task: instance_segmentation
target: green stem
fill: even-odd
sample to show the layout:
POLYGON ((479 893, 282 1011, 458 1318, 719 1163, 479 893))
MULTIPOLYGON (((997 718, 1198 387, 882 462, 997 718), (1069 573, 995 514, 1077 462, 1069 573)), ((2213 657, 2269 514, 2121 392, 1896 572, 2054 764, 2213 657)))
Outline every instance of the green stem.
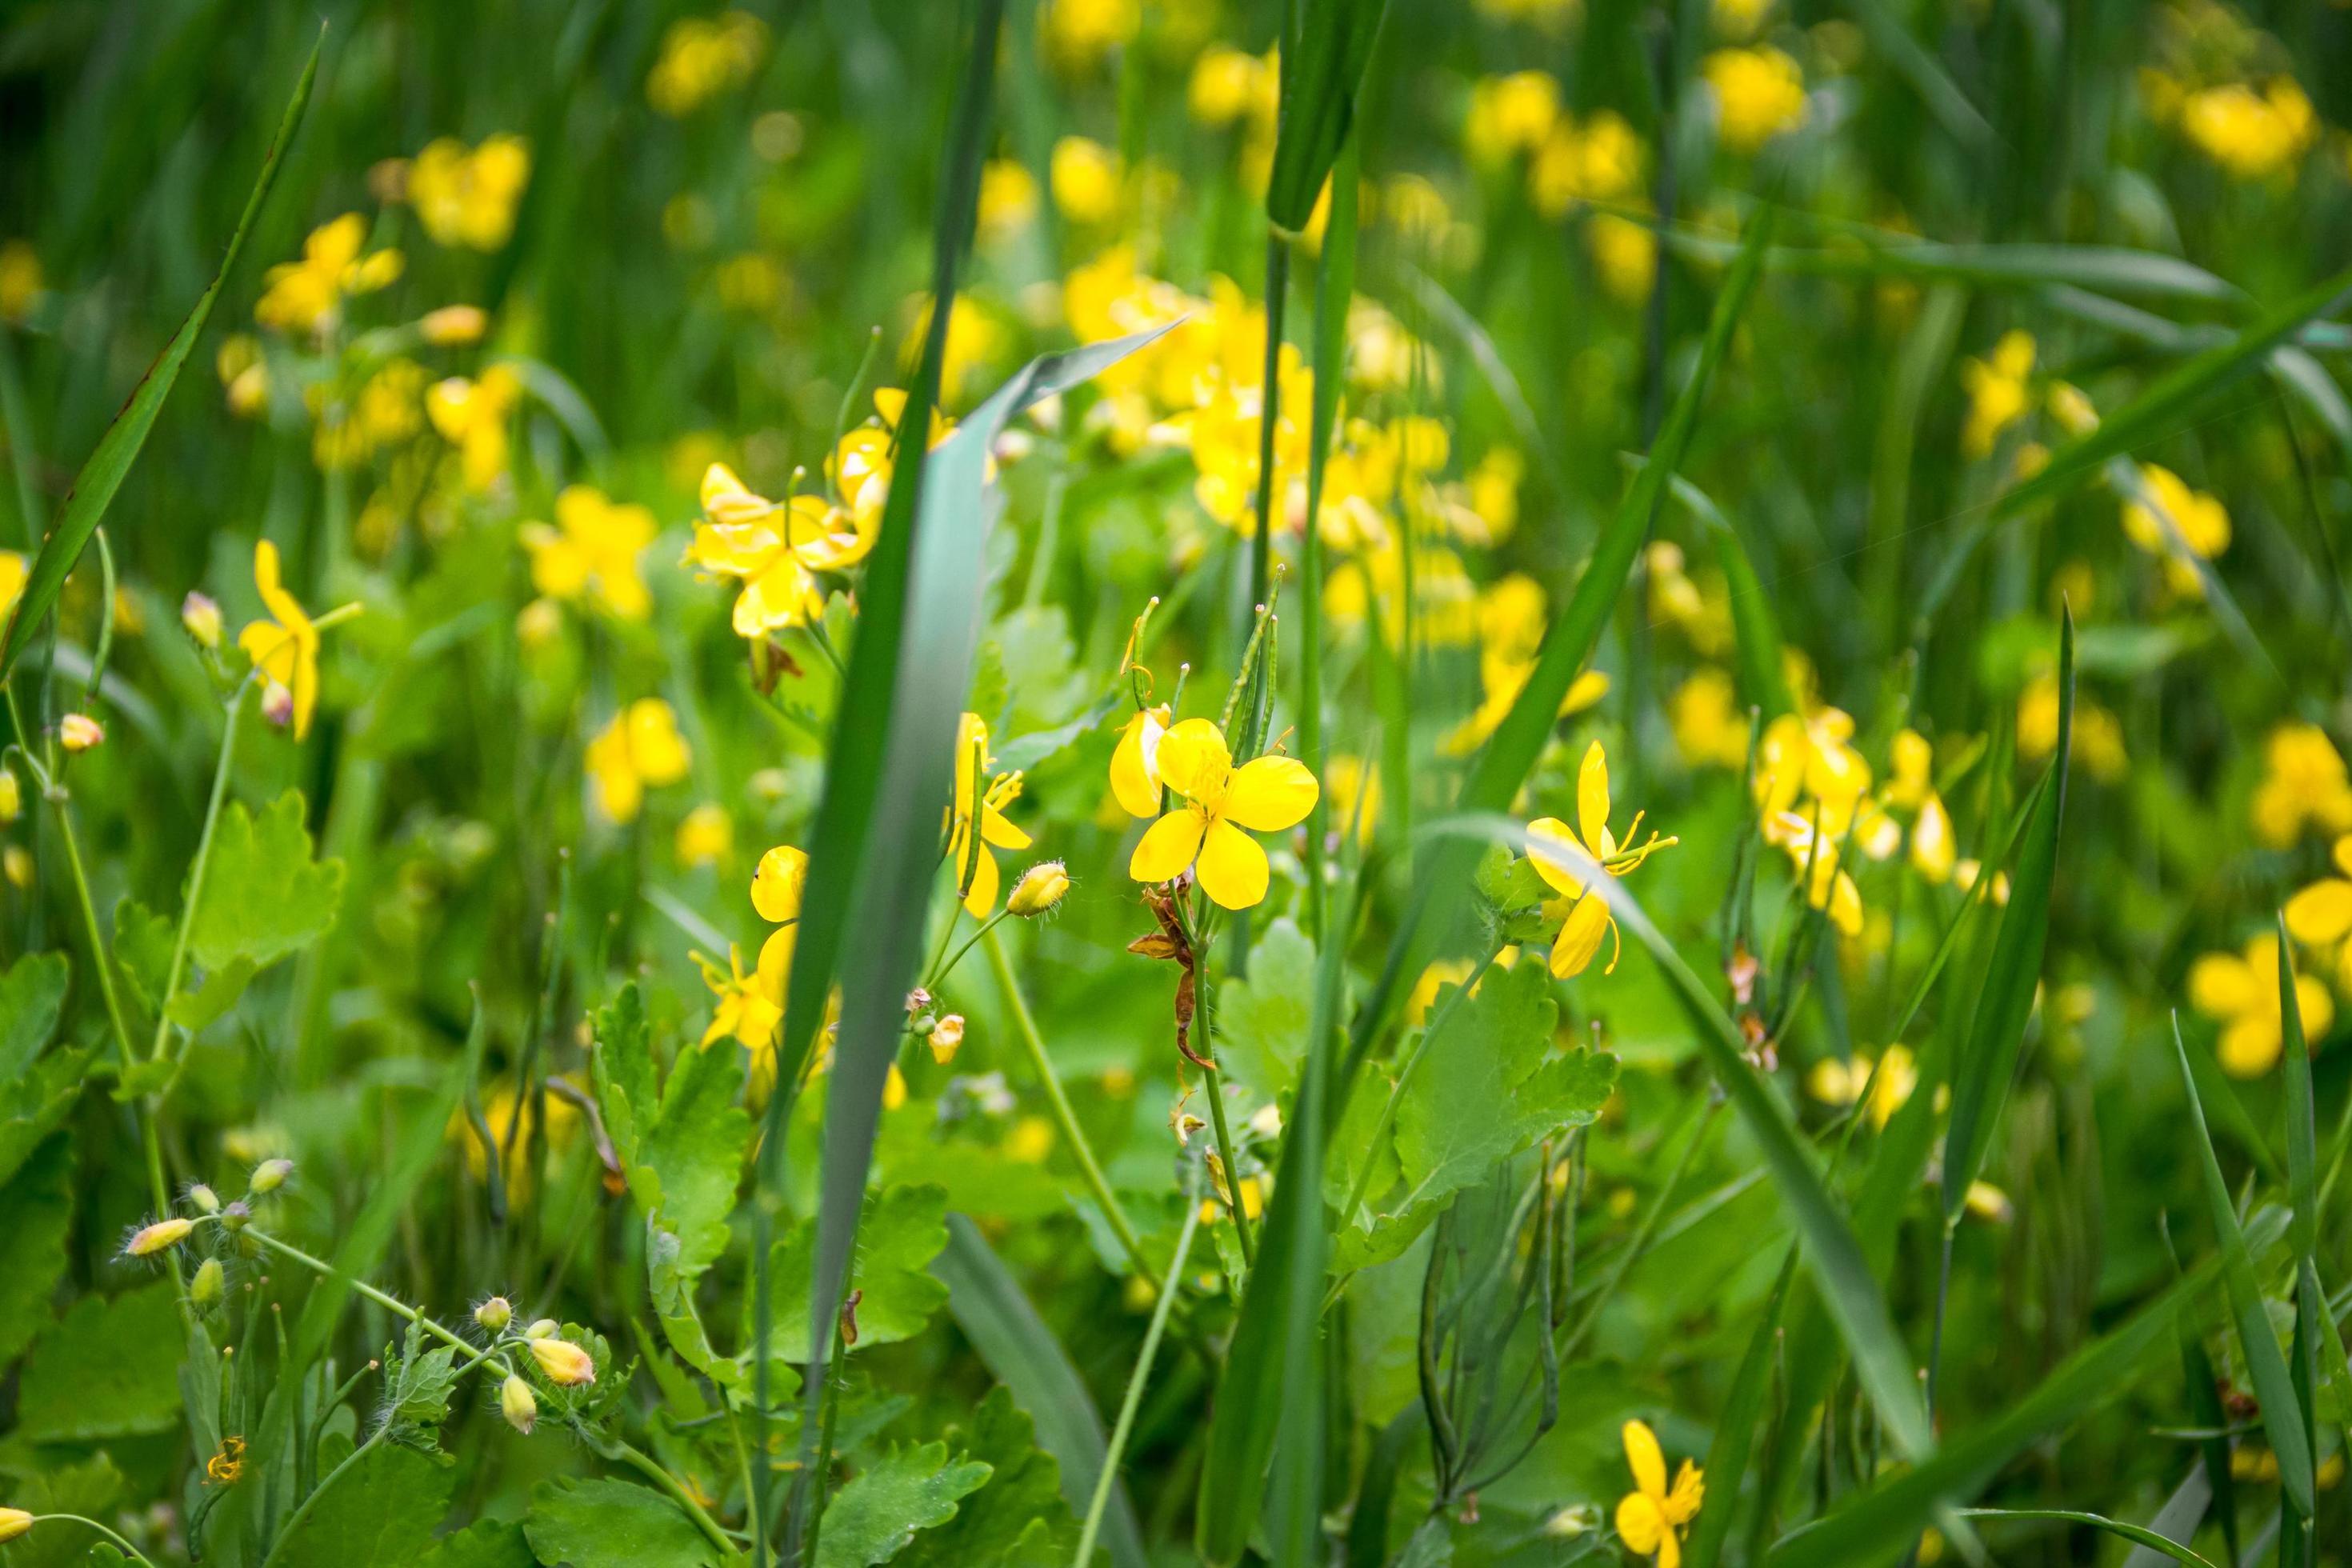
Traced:
POLYGON ((60 791, 51 794, 79 904, 84 921, 104 1005, 126 1068, 133 1061, 130 1033, 117 990, 112 965, 103 940, 67 800, 60 791))
POLYGON ((647 1478, 675 1500, 725 1558, 737 1553, 737 1544, 675 1477, 655 1460, 623 1439, 614 1437, 604 1440, 614 1455, 647 1478))
POLYGON ((477 1346, 444 1327, 419 1308, 414 1307, 369 1284, 344 1274, 317 1257, 249 1226, 242 1234, 268 1248, 325 1277, 340 1279, 360 1295, 416 1325, 418 1329, 465 1352, 469 1359, 457 1370, 467 1370, 491 1355, 493 1350, 477 1346))
POLYGON ((1020 1037, 1065 1141, 1074 1152, 1088 1187, 1138 1273, 1163 1296, 1171 1294, 1148 1264, 1137 1234, 1112 1191, 1051 1062, 1032 1012, 992 923, 980 933, 997 983, 1011 1009, 1020 1037))
POLYGON ((56 1512, 35 1515, 30 1522, 36 1524, 54 1521, 79 1523, 100 1533, 131 1558, 149 1568, 154 1568, 154 1564, 129 1541, 110 1528, 91 1519, 73 1513, 56 1512))
POLYGON ((1209 1026, 1212 985, 1209 979, 1206 949, 1196 945, 1196 1031, 1202 1048, 1199 1054, 1209 1065, 1204 1076, 1213 1130, 1223 1171, 1227 1206, 1238 1235, 1245 1266, 1255 1267, 1255 1245, 1241 1194, 1241 1179, 1223 1100, 1221 1072, 1218 1068, 1209 1026))
MULTIPOLYGON (((1124 1450, 1130 1437, 1144 1389, 1172 1308, 1175 1291, 1160 1290, 1121 1405, 1083 1524, 1072 1568, 1091 1568, 1099 1528, 1116 1483, 1124 1450)), ((1176 1244, 1170 1274, 1171 1281, 1180 1279, 1198 1225, 1199 1205, 1188 1193, 1185 1216, 1176 1244)))
POLYGON ((377 1445, 390 1429, 389 1421, 379 1424, 377 1429, 343 1458, 301 1501, 278 1532, 262 1561, 261 1568, 271 1568, 278 1560, 287 1542, 293 1538, 299 1527, 320 1497, 324 1496, 338 1479, 358 1464, 363 1456, 377 1445))
POLYGON ((202 899, 215 828, 224 803, 244 700, 254 679, 250 673, 234 690, 228 701, 224 731, 208 804, 191 869, 187 900, 182 914, 163 991, 157 1006, 156 1026, 149 1059, 161 1059, 168 1043, 170 1028, 169 1007, 183 977, 194 917, 202 899))

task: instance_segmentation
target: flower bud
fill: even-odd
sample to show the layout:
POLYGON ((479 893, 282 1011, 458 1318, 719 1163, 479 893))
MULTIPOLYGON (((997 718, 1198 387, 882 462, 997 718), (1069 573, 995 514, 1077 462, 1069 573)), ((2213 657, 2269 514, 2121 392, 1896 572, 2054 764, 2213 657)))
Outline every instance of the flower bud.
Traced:
POLYGON ((1063 861, 1055 860, 1037 863, 1030 867, 1016 882, 1008 899, 1007 909, 1012 915, 1026 919, 1044 914, 1057 905, 1069 889, 1070 882, 1063 861))
POLYGON ((950 1014, 939 1018, 928 1037, 928 1043, 936 1061, 942 1066, 950 1063, 959 1049, 964 1034, 965 1021, 961 1015, 950 1014))
POLYGON ((502 1296, 494 1296, 480 1303, 474 1310, 474 1318, 478 1325, 494 1333, 504 1330, 511 1321, 512 1310, 509 1302, 502 1296))
POLYGON ((225 1273, 218 1259, 207 1258, 198 1268, 192 1278, 189 1288, 189 1300, 199 1309, 208 1308, 217 1303, 225 1293, 225 1273))
POLYGON ((31 1529, 37 1517, 26 1510, 16 1508, 0 1508, 0 1543, 23 1536, 31 1529))
POLYGON ((191 591, 184 597, 181 612, 183 626, 199 646, 208 650, 218 649, 223 637, 223 619, 219 605, 201 592, 191 591))
POLYGON ((553 1383, 562 1387, 593 1384, 596 1379, 596 1369, 593 1359, 584 1349, 568 1341, 551 1335, 529 1339, 529 1349, 542 1373, 553 1383))
POLYGON ((209 1185, 203 1184, 192 1184, 184 1194, 187 1200, 204 1214, 208 1215, 219 1214, 222 1205, 215 1192, 209 1185))
POLYGON ((184 1217, 173 1216, 152 1223, 137 1231, 124 1247, 124 1255, 134 1258, 150 1257, 179 1244, 194 1229, 194 1222, 184 1217))
POLYGON ((522 1333, 526 1339, 537 1341, 553 1336, 560 1332, 560 1326, 555 1320, 543 1318, 533 1321, 523 1329, 522 1333))
POLYGON ((13 822, 22 814, 22 792, 20 783, 13 771, 0 767, 0 824, 13 822))
POLYGON ((488 316, 479 307, 458 304, 432 310, 421 319, 419 325, 422 335, 428 344, 443 347, 466 346, 479 342, 487 331, 488 316))
POLYGON ((105 741, 105 731, 97 720, 84 713, 76 712, 64 715, 59 726, 59 741, 68 752, 78 753, 98 746, 105 741))
POLYGON ((263 1162, 253 1170, 248 1184, 249 1194, 265 1195, 280 1188, 294 1171, 293 1162, 284 1158, 273 1158, 263 1162))
POLYGON ((221 1212, 221 1221, 225 1227, 233 1233, 242 1231, 250 1221, 251 1212, 249 1205, 241 1199, 226 1205, 221 1212))
POLYGON ((293 696, 289 689, 273 679, 266 680, 261 707, 264 717, 273 727, 285 728, 291 724, 294 712, 293 696))
POLYGON ((533 1430, 538 1412, 537 1402, 528 1384, 520 1375, 509 1373, 501 1385, 499 1400, 501 1415, 510 1426, 528 1436, 533 1430))
POLYGON ((36 868, 32 855, 21 846, 12 844, 0 850, 0 871, 9 883, 20 889, 30 889, 35 879, 36 868))

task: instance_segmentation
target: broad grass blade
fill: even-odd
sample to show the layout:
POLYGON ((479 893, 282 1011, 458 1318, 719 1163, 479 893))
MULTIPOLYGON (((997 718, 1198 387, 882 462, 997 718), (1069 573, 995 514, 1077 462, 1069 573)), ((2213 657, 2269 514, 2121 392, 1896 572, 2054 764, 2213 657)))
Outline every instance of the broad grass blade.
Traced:
POLYGON ((1709 520, 1708 535, 1725 576, 1733 622, 1739 693, 1745 704, 1760 709, 1766 721, 1793 710, 1781 670, 1782 639, 1771 601, 1735 527, 1718 512, 1709 520))
POLYGON ((2000 1120, 2016 1067, 2040 979, 2066 791, 2074 698, 2074 631, 2071 611, 2063 616, 2060 658, 2060 711, 2051 784, 2038 797, 2025 828, 2010 901, 2002 916, 1965 1047, 1952 1067, 1952 1114, 1947 1134, 1942 1194, 1947 1225, 1955 1224, 2000 1120))
POLYGON ((2315 1258, 2318 1218, 2317 1167, 2314 1098, 2309 1054, 2292 963, 2294 945, 2282 913, 2277 918, 2277 975, 2284 1065, 2287 1170, 2293 1206, 2290 1242, 2298 1258, 2308 1261, 2315 1258))
POLYGON ((2082 1524, 2100 1530, 2193 1568, 2217 1568, 2210 1561, 2197 1552, 2148 1528, 2084 1511, 2062 1510, 2033 1510, 1970 1509, 1957 1510, 1959 1518, 1973 1520, 2006 1520, 2082 1524))
MULTIPOLYGON (((1318 520, 1330 445, 1346 371, 1348 315, 1354 295, 1359 210, 1360 142, 1351 136, 1343 147, 1334 182, 1333 205, 1318 262, 1313 345, 1313 390, 1306 517, 1318 520)), ((1325 569, 1319 528, 1310 523, 1302 535, 1301 568, 1298 718, 1301 762, 1320 779, 1325 769, 1322 621, 1325 569)), ((1323 937, 1326 892, 1323 866, 1328 805, 1319 794, 1307 823, 1307 863, 1310 933, 1319 942, 1323 937)))
POLYGON ((2184 1089, 2188 1096, 2195 1154, 2201 1167, 2208 1206, 2221 1248, 2221 1268, 2248 1375, 2261 1406, 2264 1428, 2278 1462, 2281 1486, 2297 1518, 2311 1519, 2315 1489, 2312 1452, 2288 1365, 2271 1324, 2245 1237, 2206 1127, 2204 1114, 2176 1017, 2173 1031, 2184 1089))
POLYGON ((1304 231, 1351 124, 1356 94, 1386 9, 1386 0, 1301 0, 1288 7, 1290 17, 1279 59, 1280 100, 1278 128, 1266 195, 1267 216, 1278 229, 1294 234, 1304 231))
POLYGON ((54 605, 63 585, 139 455, 163 405, 203 331, 277 178, 310 97, 325 35, 324 25, 293 90, 246 205, 214 278, 157 361, 152 365, 82 468, 32 567, 0 645, 0 680, 5 679, 36 629, 54 605))

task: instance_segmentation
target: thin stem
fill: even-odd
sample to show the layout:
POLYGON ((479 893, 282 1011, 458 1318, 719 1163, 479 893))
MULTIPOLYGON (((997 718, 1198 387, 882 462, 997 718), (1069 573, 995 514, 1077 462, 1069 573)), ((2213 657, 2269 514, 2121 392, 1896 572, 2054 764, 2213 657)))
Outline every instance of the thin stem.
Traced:
POLYGON ((320 1498, 325 1495, 338 1479, 355 1467, 366 1454, 377 1445, 390 1429, 390 1422, 383 1422, 335 1467, 302 1500, 278 1533, 260 1568, 271 1568, 278 1560, 288 1541, 291 1540, 320 1498))
POLYGON ((1195 941, 1196 1031, 1201 1044, 1201 1058, 1209 1064, 1204 1075, 1214 1133, 1223 1173, 1227 1208, 1235 1226, 1245 1266, 1254 1267, 1255 1247, 1246 1213, 1241 1198, 1240 1176, 1223 1100, 1222 1075, 1218 1068, 1209 1025, 1213 984, 1209 978, 1209 952, 1204 939, 1195 941))
POLYGON ((415 1324, 421 1331, 430 1334, 471 1356, 467 1368, 491 1354, 442 1326, 428 1314, 365 1282, 343 1274, 320 1258, 250 1226, 242 1234, 271 1250, 321 1275, 341 1280, 360 1295, 415 1324))
POLYGON ((1164 1298, 1171 1293, 1150 1268, 1129 1219, 1116 1198, 1054 1068, 1032 1012, 992 922, 976 940, 982 941, 993 973, 1013 1016, 1017 1030, 1062 1135, 1074 1152, 1088 1187, 1135 1268, 1164 1298))
POLYGON ((183 977, 194 918, 204 892, 211 848, 226 795, 245 697, 254 679, 250 674, 236 688, 228 700, 224 731, 207 807, 191 869, 188 892, 157 1013, 156 1026, 149 1059, 161 1059, 168 1043, 170 1028, 169 1007, 183 977))
POLYGON ((29 1522, 35 1524, 49 1521, 68 1521, 81 1524, 100 1533, 130 1557, 150 1568, 154 1568, 154 1564, 129 1541, 110 1528, 92 1519, 73 1513, 55 1512, 35 1515, 29 1522))
MULTIPOLYGON (((1072 1568, 1090 1568, 1100 1525, 1117 1479, 1124 1449, 1131 1435, 1141 1398, 1175 1300, 1173 1289, 1162 1289, 1159 1297, 1115 1424, 1083 1524, 1072 1568)), ((1198 1223, 1199 1205, 1188 1191, 1185 1217, 1177 1239, 1170 1275, 1171 1281, 1181 1277, 1198 1223)))
POLYGON ((102 937, 70 813, 63 795, 51 793, 76 895, 84 921, 104 1005, 126 1068, 133 1061, 130 1033, 117 989, 112 965, 102 937))
POLYGON ((737 1552, 737 1543, 713 1519, 688 1489, 660 1464, 623 1439, 613 1437, 602 1440, 609 1445, 612 1454, 646 1477, 676 1501, 723 1556, 731 1556, 737 1552))
POLYGON ((1938 1391, 1940 1362, 1950 1281, 1957 1215, 1947 1218, 1942 1233, 1938 1277, 1928 1358, 1926 1369, 1925 1397, 1927 1418, 1932 1431, 1938 1391))

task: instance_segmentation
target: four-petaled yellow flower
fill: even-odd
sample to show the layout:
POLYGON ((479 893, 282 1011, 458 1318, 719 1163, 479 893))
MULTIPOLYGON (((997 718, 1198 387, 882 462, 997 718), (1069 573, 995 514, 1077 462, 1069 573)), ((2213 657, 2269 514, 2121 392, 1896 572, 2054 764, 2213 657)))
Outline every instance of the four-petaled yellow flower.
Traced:
MULTIPOLYGON (((2251 1079, 2267 1073, 2282 1059, 2284 1025, 2280 1005, 2277 938, 2267 931, 2249 941, 2242 954, 2210 953, 2200 958, 2190 969, 2188 982, 2190 1003, 2197 1010, 2222 1025, 2217 1053, 2223 1068, 2233 1076, 2251 1079)), ((2333 1001, 2325 986, 2308 975, 2297 975, 2295 984, 2298 1011, 2306 1044, 2315 1044, 2326 1034, 2334 1019, 2333 1001)))
POLYGON ((2298 890, 2284 905, 2284 916, 2291 935, 2297 941, 2321 949, 2341 943, 2336 957, 2339 983, 2352 994, 2352 834, 2336 839, 2331 855, 2339 875, 2323 878, 2298 890))
POLYGON ((1003 812, 1022 792, 1023 773, 992 775, 988 726, 976 715, 966 711, 961 718, 955 757, 954 803, 949 821, 949 858, 965 909, 976 918, 985 919, 993 909, 1000 887, 1000 872, 990 847, 1017 850, 1030 847, 1032 837, 1005 818, 1003 812), (975 822, 979 843, 972 842, 975 822))
POLYGON ((652 513, 643 506, 614 503, 601 491, 586 485, 572 485, 560 493, 555 502, 555 523, 528 522, 520 529, 521 541, 530 555, 533 584, 539 592, 553 599, 574 600, 587 595, 617 617, 642 620, 649 610, 649 597, 636 559, 657 531, 652 513))
POLYGON ((420 151, 407 173, 406 194, 423 226, 434 239, 444 246, 461 246, 486 252, 500 249, 512 235, 517 206, 529 178, 531 159, 527 145, 519 136, 502 134, 490 136, 471 151, 455 138, 437 139, 420 151))
POLYGON ((804 494, 779 503, 753 492, 723 463, 711 463, 702 481, 701 502, 705 515, 684 558, 687 563, 743 583, 733 609, 732 625, 739 637, 758 637, 772 630, 803 625, 823 615, 824 600, 814 573, 845 571, 863 559, 872 547, 881 515, 880 496, 867 505, 864 489, 874 468, 861 437, 883 437, 869 429, 845 437, 834 467, 858 485, 851 506, 828 505, 822 498, 804 494))
POLYGON ((275 690, 287 693, 295 739, 306 737, 316 704, 319 681, 318 657, 320 640, 317 627, 299 604, 281 586, 279 557, 276 546, 266 539, 256 543, 255 575, 257 590, 272 618, 250 622, 239 635, 239 645, 275 690))
POLYGON ((1590 885, 1578 869, 1541 847, 1547 843, 1580 848, 1610 876, 1625 876, 1658 850, 1678 842, 1654 833, 1647 841, 1635 844, 1643 814, 1637 813, 1622 845, 1608 826, 1611 803, 1605 752, 1600 742, 1591 742, 1580 768, 1578 789, 1579 825, 1574 831, 1558 818, 1543 817, 1528 825, 1530 858, 1543 881, 1572 901, 1552 945, 1549 967, 1555 976, 1565 980, 1580 973, 1591 963, 1604 932, 1619 942, 1604 973, 1613 972, 1622 944, 1614 920, 1597 884, 1590 885))
POLYGON ((729 969, 723 972, 698 953, 694 956, 716 997, 713 1017, 699 1043, 705 1047, 730 1036, 752 1053, 750 1089, 754 1103, 764 1103, 775 1078, 775 1034, 783 1016, 787 987, 808 868, 808 856, 796 847, 780 846, 769 849, 758 864, 751 887, 751 899, 759 915, 779 926, 763 942, 754 971, 747 976, 741 969, 740 952, 730 949, 729 969))
POLYGON ((2032 401, 2027 384, 2035 364, 2036 346, 2034 339, 2023 331, 2011 331, 1999 341, 1990 359, 1968 359, 1962 366, 1962 380, 1970 400, 1969 413, 1963 430, 1962 449, 1968 457, 1981 458, 1990 454, 2000 435, 2030 410, 2032 401))
POLYGON ((397 280, 404 264, 399 250, 383 249, 362 255, 367 234, 366 221, 357 213, 347 213, 314 230, 306 239, 302 259, 272 267, 265 276, 265 292, 256 307, 255 319, 264 326, 289 332, 315 333, 332 324, 344 297, 373 291, 397 280))
POLYGON ((1120 793, 1121 805, 1139 816, 1148 792, 1150 812, 1158 809, 1159 785, 1174 792, 1182 802, 1149 828, 1130 858, 1129 875, 1139 882, 1160 884, 1194 868, 1201 887, 1213 901, 1229 910, 1247 910, 1264 900, 1270 879, 1270 866, 1264 849, 1244 831, 1279 832, 1295 826, 1312 811, 1320 792, 1312 772, 1294 758, 1265 755, 1235 767, 1225 737, 1213 721, 1195 717, 1169 727, 1149 749, 1145 776, 1154 784, 1147 793, 1129 787, 1120 793))
POLYGON ((1622 1434, 1635 1489, 1619 1500, 1615 1519, 1618 1535, 1626 1547, 1639 1555, 1654 1555, 1659 1568, 1678 1568, 1682 1556, 1680 1532, 1698 1512, 1704 1498, 1704 1474, 1692 1460, 1685 1459, 1669 1488, 1664 1454, 1653 1430, 1639 1419, 1625 1422, 1622 1434))
POLYGON ((624 825, 635 819, 642 806, 645 789, 672 784, 686 776, 692 755, 677 731, 675 716, 667 702, 650 697, 630 704, 587 744, 585 767, 595 787, 600 808, 612 822, 624 825))

